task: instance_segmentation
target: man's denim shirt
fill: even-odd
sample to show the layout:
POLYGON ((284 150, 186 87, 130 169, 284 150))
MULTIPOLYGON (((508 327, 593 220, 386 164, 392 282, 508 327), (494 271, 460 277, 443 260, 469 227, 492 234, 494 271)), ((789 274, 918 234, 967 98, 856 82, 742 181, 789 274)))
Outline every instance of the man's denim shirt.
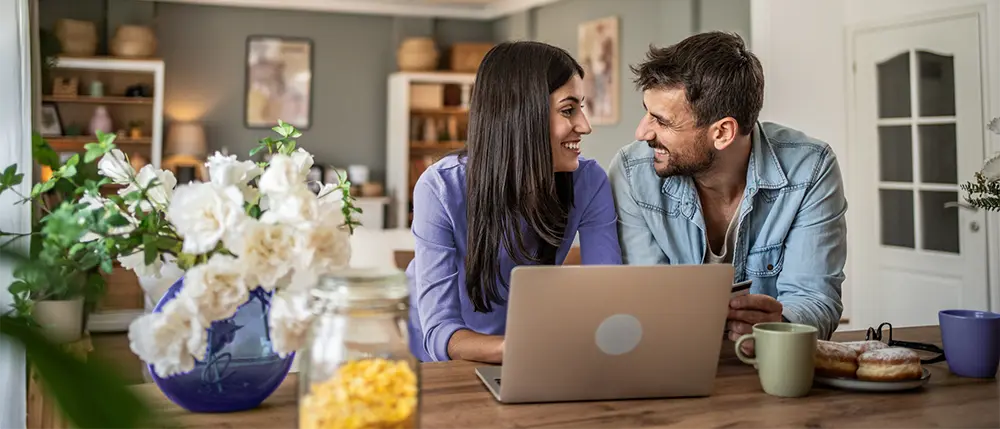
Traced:
MULTIPOLYGON (((751 293, 771 295, 783 304, 783 317, 788 321, 818 327, 820 339, 828 339, 837 328, 843 309, 841 295, 847 247, 846 203, 841 174, 835 155, 829 146, 798 131, 772 123, 758 123, 753 132, 744 196, 739 209, 738 235, 733 258, 736 282, 752 279, 751 293)), ((653 150, 643 141, 637 141, 622 148, 613 159, 609 172, 619 218, 619 233, 624 263, 635 265, 673 264, 702 264, 705 260, 707 234, 701 205, 693 180, 687 176, 659 177, 655 174, 653 150)))

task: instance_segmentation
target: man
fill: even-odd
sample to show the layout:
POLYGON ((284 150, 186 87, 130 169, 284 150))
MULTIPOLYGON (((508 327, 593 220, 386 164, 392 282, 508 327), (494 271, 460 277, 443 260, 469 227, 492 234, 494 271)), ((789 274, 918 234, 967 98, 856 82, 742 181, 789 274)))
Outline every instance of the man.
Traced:
MULTIPOLYGON (((764 80, 761 65, 738 36, 714 32, 695 35, 667 48, 652 48, 644 62, 633 68, 646 112, 635 131, 637 141, 621 149, 613 159, 609 174, 619 216, 619 231, 624 263, 637 265, 672 264, 733 263, 736 281, 753 280, 752 294, 732 299, 726 327, 732 340, 751 332, 755 323, 786 321, 818 327, 820 339, 828 339, 838 325, 842 311, 841 292, 846 254, 846 203, 839 166, 831 147, 798 131, 777 124, 757 122, 763 103, 764 80)), ((744 351, 752 354, 753 346, 746 341, 744 351)))

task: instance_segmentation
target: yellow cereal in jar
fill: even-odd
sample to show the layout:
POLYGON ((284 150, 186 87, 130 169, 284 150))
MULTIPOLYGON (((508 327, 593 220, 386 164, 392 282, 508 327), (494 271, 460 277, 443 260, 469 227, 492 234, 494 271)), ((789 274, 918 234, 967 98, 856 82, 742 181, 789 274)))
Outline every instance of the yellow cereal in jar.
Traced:
POLYGON ((409 428, 415 427, 415 416, 418 389, 416 375, 407 362, 377 358, 353 361, 343 364, 329 380, 312 384, 308 394, 300 401, 300 429, 409 428))

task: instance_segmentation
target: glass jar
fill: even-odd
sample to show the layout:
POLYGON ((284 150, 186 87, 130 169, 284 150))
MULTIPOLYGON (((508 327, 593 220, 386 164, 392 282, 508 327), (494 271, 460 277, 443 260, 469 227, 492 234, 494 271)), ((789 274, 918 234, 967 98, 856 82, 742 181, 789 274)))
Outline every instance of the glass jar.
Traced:
POLYGON ((299 429, 356 428, 417 428, 419 421, 419 363, 408 348, 408 286, 405 275, 398 270, 387 268, 350 268, 322 277, 313 292, 318 313, 311 327, 307 343, 301 354, 299 386, 299 429))

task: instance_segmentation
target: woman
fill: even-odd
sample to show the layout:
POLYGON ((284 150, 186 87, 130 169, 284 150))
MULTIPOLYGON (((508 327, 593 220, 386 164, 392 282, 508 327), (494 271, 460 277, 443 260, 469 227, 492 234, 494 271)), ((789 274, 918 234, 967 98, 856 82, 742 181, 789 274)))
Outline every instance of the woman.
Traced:
POLYGON ((516 42, 499 44, 486 55, 480 66, 471 98, 467 146, 462 152, 447 156, 428 168, 415 184, 412 231, 416 238, 415 257, 406 271, 411 281, 411 349, 423 362, 456 359, 501 363, 510 271, 518 264, 561 264, 579 232, 583 264, 621 264, 614 203, 606 173, 595 161, 580 157, 580 138, 592 131, 583 111, 583 68, 564 50, 538 42, 516 42))

